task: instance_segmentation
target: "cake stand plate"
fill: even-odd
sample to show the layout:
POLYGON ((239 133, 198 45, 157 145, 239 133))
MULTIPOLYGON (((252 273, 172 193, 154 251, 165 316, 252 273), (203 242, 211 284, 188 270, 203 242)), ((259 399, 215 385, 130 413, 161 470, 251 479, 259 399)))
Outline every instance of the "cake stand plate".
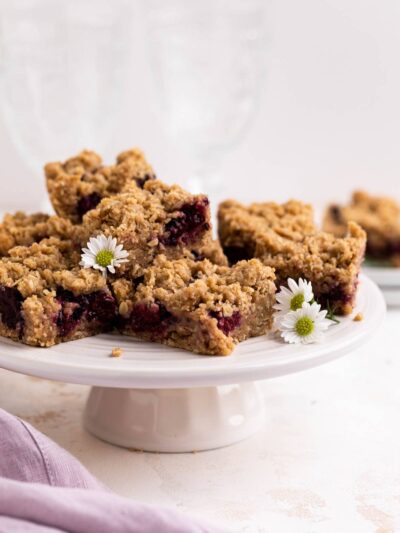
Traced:
POLYGON ((388 306, 400 306, 400 267, 386 266, 381 265, 378 263, 374 264, 370 263, 363 266, 362 272, 379 286, 384 296, 386 302, 388 306))
POLYGON ((227 357, 198 356, 185 351, 116 335, 101 335, 43 349, 18 344, 6 339, 0 339, 0 367, 18 372, 48 379, 93 386, 84 412, 84 424, 89 431, 103 440, 122 446, 149 451, 168 452, 181 452, 205 450, 228 445, 243 439, 255 432, 264 422, 264 401, 255 382, 307 369, 330 361, 346 354, 362 345, 375 333, 385 314, 385 302, 377 286, 365 276, 361 276, 355 313, 362 312, 364 319, 355 323, 352 316, 341 318, 340 323, 329 328, 323 343, 302 346, 286 344, 273 335, 254 338, 240 344, 232 355, 227 357), (122 348, 124 354, 118 358, 109 357, 114 346, 122 348))

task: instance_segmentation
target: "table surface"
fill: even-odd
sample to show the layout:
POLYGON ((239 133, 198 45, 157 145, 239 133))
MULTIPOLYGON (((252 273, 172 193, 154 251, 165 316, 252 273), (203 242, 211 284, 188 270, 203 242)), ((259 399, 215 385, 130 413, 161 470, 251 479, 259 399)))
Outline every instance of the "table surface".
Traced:
POLYGON ((0 407, 23 418, 75 455, 95 475, 120 495, 151 503, 168 505, 189 513, 203 516, 243 532, 289 533, 388 532, 400 531, 400 389, 399 385, 400 369, 400 310, 390 310, 382 328, 368 345, 339 360, 311 370, 262 383, 268 415, 264 427, 258 434, 239 444, 214 451, 186 454, 155 454, 121 449, 97 440, 82 429, 81 418, 89 387, 53 382, 0 370, 0 407))

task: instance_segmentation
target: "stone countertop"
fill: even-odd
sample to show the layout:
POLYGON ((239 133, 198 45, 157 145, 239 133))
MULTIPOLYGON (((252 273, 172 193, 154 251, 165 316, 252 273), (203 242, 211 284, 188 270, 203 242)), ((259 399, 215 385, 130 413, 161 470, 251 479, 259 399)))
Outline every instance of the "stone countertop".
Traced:
POLYGON ((268 417, 262 430, 247 440, 233 446, 213 451, 187 454, 157 454, 125 450, 99 441, 82 429, 81 418, 89 387, 47 381, 0 370, 0 407, 23 418, 75 455, 94 474, 118 494, 150 503, 169 505, 188 513, 201 515, 243 532, 327 533, 348 532, 385 533, 400 531, 400 352, 400 310, 393 310, 388 313, 384 326, 368 345, 339 360, 301 373, 263 382, 268 417))

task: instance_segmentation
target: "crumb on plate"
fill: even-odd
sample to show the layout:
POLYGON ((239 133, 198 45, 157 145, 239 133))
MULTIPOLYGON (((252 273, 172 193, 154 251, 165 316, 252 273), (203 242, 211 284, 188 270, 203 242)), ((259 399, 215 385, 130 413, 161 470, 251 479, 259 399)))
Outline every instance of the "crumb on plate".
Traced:
POLYGON ((113 348, 111 353, 111 357, 120 357, 122 355, 123 351, 121 348, 117 347, 115 348, 113 348))
POLYGON ((358 322, 363 320, 363 318, 364 318, 362 313, 358 313, 354 316, 353 321, 354 321, 358 322))

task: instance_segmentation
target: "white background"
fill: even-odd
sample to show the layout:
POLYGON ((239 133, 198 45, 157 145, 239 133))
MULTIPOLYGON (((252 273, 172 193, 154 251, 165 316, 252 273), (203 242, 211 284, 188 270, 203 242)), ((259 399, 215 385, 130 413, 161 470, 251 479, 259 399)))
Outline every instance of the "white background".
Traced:
MULTIPOLYGON (((400 3, 396 0, 276 0, 269 4, 269 18, 268 69, 259 109, 242 142, 226 155, 223 165, 226 195, 248 200, 300 198, 320 204, 335 198, 343 200, 354 187, 363 187, 375 192, 400 195, 399 175, 400 170, 400 3)), ((124 112, 125 117, 120 129, 114 136, 105 156, 109 159, 120 150, 136 144, 144 149, 160 177, 169 181, 184 182, 188 172, 188 163, 177 147, 173 146, 163 132, 154 97, 152 76, 146 62, 140 5, 136 5, 132 44, 136 58, 127 77, 132 94, 131 105, 124 112)), ((40 170, 33 174, 16 150, 2 121, 0 127, 1 158, 0 207, 10 209, 20 207, 35 208, 44 197, 43 179, 40 170)))

